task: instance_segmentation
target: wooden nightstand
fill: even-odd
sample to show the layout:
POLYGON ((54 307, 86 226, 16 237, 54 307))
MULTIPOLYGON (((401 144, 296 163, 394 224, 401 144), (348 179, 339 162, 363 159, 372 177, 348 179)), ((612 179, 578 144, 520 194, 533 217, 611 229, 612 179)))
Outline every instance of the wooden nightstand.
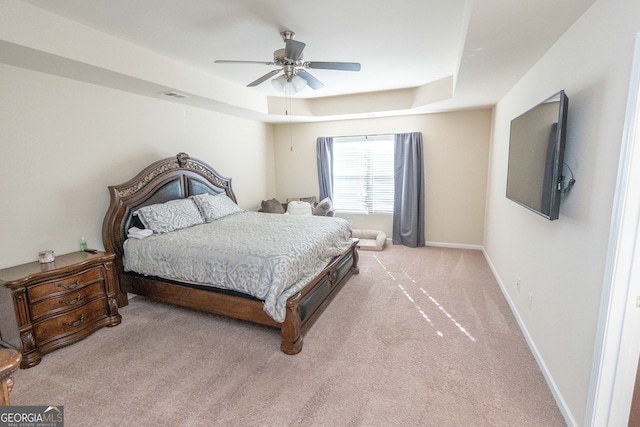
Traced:
POLYGON ((121 317, 118 313, 116 301, 117 278, 113 269, 114 254, 78 252, 57 256, 54 262, 44 264, 34 262, 0 270, 0 346, 16 349, 22 353, 21 368, 29 368, 40 363, 42 355, 58 348, 77 342, 103 326, 117 326, 121 321, 121 317))

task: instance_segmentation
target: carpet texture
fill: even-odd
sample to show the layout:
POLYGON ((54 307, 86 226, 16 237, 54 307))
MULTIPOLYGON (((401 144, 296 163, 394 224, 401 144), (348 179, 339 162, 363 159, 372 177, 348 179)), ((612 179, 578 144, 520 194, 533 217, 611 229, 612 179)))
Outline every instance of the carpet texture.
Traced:
POLYGON ((483 256, 480 251, 429 247, 416 249, 390 245, 382 252, 360 252, 360 274, 353 277, 306 335, 302 352, 292 357, 279 352, 280 334, 274 329, 149 301, 140 297, 131 299, 130 305, 121 309, 122 325, 102 329, 82 341, 44 356, 40 366, 16 372, 12 405, 64 405, 66 426, 433 426, 565 426, 565 422, 509 308, 483 256))

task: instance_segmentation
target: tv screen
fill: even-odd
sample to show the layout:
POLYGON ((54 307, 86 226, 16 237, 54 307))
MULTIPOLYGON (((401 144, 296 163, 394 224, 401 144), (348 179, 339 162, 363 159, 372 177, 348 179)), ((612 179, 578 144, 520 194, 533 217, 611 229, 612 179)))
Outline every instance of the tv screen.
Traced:
POLYGON ((566 130, 568 99, 564 91, 560 91, 511 121, 508 163, 507 186, 506 197, 511 200, 550 220, 558 219, 564 177, 562 175, 566 130))

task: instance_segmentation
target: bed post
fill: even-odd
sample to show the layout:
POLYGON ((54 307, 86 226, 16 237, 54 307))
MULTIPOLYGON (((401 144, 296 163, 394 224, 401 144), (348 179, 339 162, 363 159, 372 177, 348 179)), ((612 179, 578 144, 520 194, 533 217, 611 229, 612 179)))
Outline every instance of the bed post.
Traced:
POLYGON ((297 354, 302 350, 303 340, 301 332, 301 317, 299 304, 301 297, 301 293, 298 293, 288 299, 286 305, 286 314, 284 322, 282 323, 281 330, 282 339, 281 344, 281 350, 288 355, 293 355, 297 354))

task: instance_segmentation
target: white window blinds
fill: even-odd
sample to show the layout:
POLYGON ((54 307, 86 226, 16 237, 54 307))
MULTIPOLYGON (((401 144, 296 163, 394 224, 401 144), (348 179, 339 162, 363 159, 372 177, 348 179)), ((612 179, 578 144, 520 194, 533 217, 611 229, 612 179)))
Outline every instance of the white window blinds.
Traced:
POLYGON ((363 214, 392 214, 394 199, 394 135, 371 135, 352 137, 335 137, 333 145, 333 202, 336 210, 346 213, 363 214))

